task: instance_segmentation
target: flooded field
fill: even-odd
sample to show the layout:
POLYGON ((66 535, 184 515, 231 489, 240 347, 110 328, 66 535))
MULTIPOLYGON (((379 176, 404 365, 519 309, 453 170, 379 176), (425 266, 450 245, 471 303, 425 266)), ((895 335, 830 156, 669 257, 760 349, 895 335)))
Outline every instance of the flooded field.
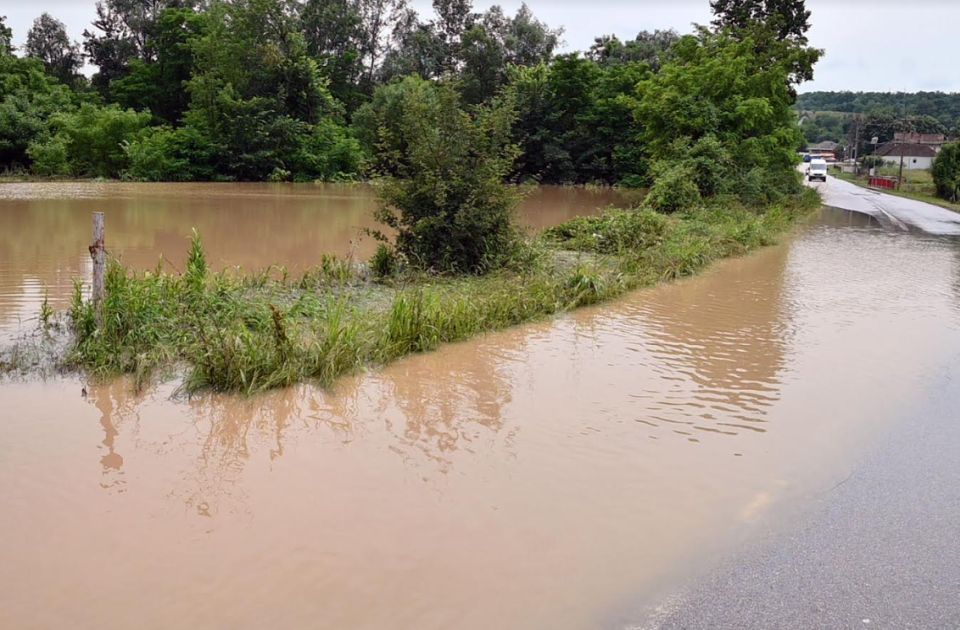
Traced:
MULTIPOLYGON (((91 264, 87 249, 91 241, 91 213, 98 210, 106 214, 108 251, 128 264, 141 269, 153 269, 162 259, 169 269, 183 269, 192 228, 201 232, 211 265, 216 269, 237 266, 256 271, 270 265, 282 265, 294 272, 315 266, 324 253, 366 261, 377 246, 364 229, 379 227, 372 216, 378 202, 372 187, 362 185, 304 184, 158 184, 82 183, 44 184, 0 184, 0 339, 36 316, 47 292, 54 307, 63 307, 71 293, 74 278, 90 278, 91 264)), ((587 190, 576 188, 544 187, 531 190, 519 211, 519 219, 528 229, 539 230, 584 214, 591 214, 622 200, 613 190, 587 190)))
MULTIPOLYGON (((622 300, 409 358, 382 370, 342 380, 329 392, 307 385, 252 398, 204 395, 185 398, 172 382, 135 396, 127 380, 91 384, 78 379, 0 383, 0 559, 0 627, 447 628, 626 628, 671 584, 701 570, 722 550, 842 480, 863 444, 886 430, 892 418, 925 396, 926 382, 960 351, 960 248, 955 240, 886 231, 865 218, 827 209, 786 243, 719 264, 698 278, 630 294, 622 300)), ((359 220, 342 229, 305 220, 275 234, 232 220, 224 207, 221 230, 238 238, 218 250, 225 264, 263 265, 271 238, 293 264, 317 250, 339 251, 359 220)), ((1 277, 10 285, 12 263, 33 255, 37 283, 73 274, 83 259, 74 253, 55 263, 41 253, 54 243, 18 204, 0 201, 0 221, 4 221, 1 277)), ((148 263, 169 246, 179 255, 184 234, 156 225, 146 209, 112 221, 116 241, 148 263)), ((85 213, 56 250, 82 247, 87 236, 85 213)), ((571 214, 595 206, 573 202, 571 214)))

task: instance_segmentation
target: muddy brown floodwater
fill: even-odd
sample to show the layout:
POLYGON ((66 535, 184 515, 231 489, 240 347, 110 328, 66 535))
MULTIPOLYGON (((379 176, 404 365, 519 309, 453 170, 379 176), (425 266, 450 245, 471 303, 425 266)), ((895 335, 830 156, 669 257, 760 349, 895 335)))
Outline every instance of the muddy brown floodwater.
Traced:
MULTIPOLYGON (((104 211, 108 251, 136 269, 153 269, 162 258, 168 269, 183 269, 192 229, 200 231, 213 269, 238 266, 253 272, 271 265, 283 265, 295 273, 318 264, 323 253, 366 260, 377 246, 364 229, 379 227, 372 216, 378 202, 372 188, 366 185, 225 183, 221 184, 27 183, 0 185, 0 337, 10 336, 26 322, 35 319, 46 294, 54 307, 64 308, 76 277, 89 279, 92 272, 87 248, 91 240, 91 212, 104 211)), ((537 231, 583 214, 593 214, 623 199, 615 191, 541 186, 528 194, 518 212, 522 225, 537 231)))
POLYGON ((0 431, 0 627, 151 628, 624 628, 673 584, 703 570, 718 554, 831 488, 847 474, 861 449, 925 394, 926 382, 960 350, 960 250, 956 241, 886 231, 862 217, 827 210, 781 245, 717 265, 697 278, 628 295, 619 301, 408 358, 385 369, 342 380, 329 392, 306 385, 251 398, 204 395, 183 399, 171 382, 136 397, 125 380, 94 384, 73 378, 3 383, 0 431))

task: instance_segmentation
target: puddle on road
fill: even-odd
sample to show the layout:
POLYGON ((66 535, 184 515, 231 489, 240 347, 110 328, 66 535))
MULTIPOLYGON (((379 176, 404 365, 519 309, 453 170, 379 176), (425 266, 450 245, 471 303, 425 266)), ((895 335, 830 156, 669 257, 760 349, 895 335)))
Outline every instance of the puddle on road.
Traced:
POLYGON ((0 627, 217 627, 414 628, 576 628, 616 626, 642 598, 708 561, 712 554, 781 507, 825 488, 848 471, 850 459, 892 416, 923 396, 925 379, 960 348, 960 257, 956 242, 883 232, 864 219, 829 211, 787 244, 718 265, 698 278, 629 295, 618 302, 459 344, 340 382, 330 393, 305 385, 248 399, 210 395, 172 399, 174 383, 134 397, 126 380, 90 385, 87 400, 75 380, 3 384, 0 459, 0 558, 0 627))

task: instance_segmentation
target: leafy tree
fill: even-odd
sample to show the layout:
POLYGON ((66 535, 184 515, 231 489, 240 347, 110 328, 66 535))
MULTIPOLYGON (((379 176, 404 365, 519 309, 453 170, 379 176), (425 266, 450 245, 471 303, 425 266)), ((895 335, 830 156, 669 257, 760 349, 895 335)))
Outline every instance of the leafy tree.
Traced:
POLYGON ((806 34, 810 27, 810 11, 806 9, 805 0, 711 0, 710 5, 715 17, 713 25, 719 28, 729 28, 740 31, 748 30, 757 25, 773 31, 778 39, 792 41, 802 45, 808 44, 806 34))
POLYGON ((71 83, 77 80, 82 63, 82 58, 79 45, 71 41, 68 36, 64 24, 47 13, 43 13, 40 17, 36 19, 28 32, 24 50, 26 56, 40 60, 44 65, 46 71, 65 83, 71 83))
POLYGON ((148 109, 159 119, 168 123, 178 123, 189 104, 189 95, 186 88, 194 70, 195 58, 193 51, 193 42, 205 33, 206 17, 186 9, 165 9, 156 20, 154 36, 148 42, 150 61, 135 59, 131 61, 127 75, 113 81, 110 86, 111 95, 121 106, 136 109, 148 109))
POLYGON ((536 19, 526 4, 522 4, 517 13, 511 18, 504 15, 500 7, 494 6, 476 20, 462 35, 456 52, 462 92, 466 101, 470 103, 480 103, 489 99, 507 83, 509 76, 509 68, 513 66, 529 66, 549 62, 558 43, 562 31, 549 28, 546 24, 536 19))
POLYGON ((711 7, 715 15, 714 26, 741 40, 750 40, 754 45, 756 54, 777 65, 789 60, 788 83, 790 87, 791 98, 795 100, 797 96, 794 86, 813 79, 813 67, 822 55, 823 51, 807 47, 808 42, 806 34, 810 27, 810 11, 806 10, 805 0, 711 0, 711 7))
POLYGON ((300 22, 309 55, 318 61, 322 74, 329 80, 331 94, 346 105, 348 111, 354 111, 366 93, 364 82, 364 54, 368 46, 366 42, 361 7, 355 0, 307 0, 301 9, 300 22))
POLYGON ((847 114, 832 112, 803 112, 801 126, 806 143, 816 143, 829 140, 839 142, 843 139, 854 126, 853 117, 847 114))
POLYGON ((409 20, 409 13, 407 9, 407 0, 357 0, 360 12, 363 35, 363 56, 366 68, 366 84, 371 91, 375 83, 376 74, 384 58, 390 50, 390 38, 386 37, 400 28, 402 20, 409 20))
MULTIPOLYGON (((191 48, 195 56, 195 72, 189 83, 190 107, 183 120, 185 126, 206 138, 198 166, 204 166, 210 154, 217 156, 212 167, 220 177, 243 180, 328 178, 353 175, 340 170, 356 168, 360 161, 360 150, 341 125, 342 106, 331 96, 317 63, 307 52, 307 44, 298 29, 298 20, 292 4, 281 0, 215 0, 208 10, 207 22, 203 35, 192 40, 191 48)), ((172 158, 183 155, 182 146, 172 141, 161 144, 177 149, 172 158)))
POLYGON ((412 74, 429 79, 438 78, 442 75, 447 51, 444 43, 436 31, 432 23, 421 21, 418 14, 412 8, 402 11, 393 29, 390 46, 385 55, 382 66, 379 71, 379 78, 382 83, 388 83, 396 79, 412 74))
POLYGON ((960 142, 944 145, 934 162, 932 170, 934 182, 936 186, 938 197, 955 202, 960 201, 960 142))
POLYGON ((439 40, 442 45, 443 53, 441 65, 442 71, 452 73, 456 71, 457 53, 460 48, 462 37, 474 21, 472 11, 472 0, 433 0, 433 7, 437 17, 434 28, 439 40))
POLYGON ((131 179, 149 181, 215 181, 223 178, 217 168, 222 150, 222 146, 215 143, 205 134, 194 127, 188 126, 177 128, 164 126, 153 128, 131 140, 125 146, 125 152, 130 164, 124 175, 131 179))
POLYGON ((26 168, 30 162, 27 150, 29 145, 45 132, 49 117, 57 112, 70 112, 76 107, 78 99, 70 89, 45 72, 43 65, 38 59, 21 58, 8 54, 0 54, 0 169, 11 168, 26 168))
POLYGON ((158 33, 158 22, 165 9, 191 9, 198 3, 193 0, 98 0, 96 4, 97 17, 92 24, 94 30, 85 30, 83 48, 89 58, 100 69, 91 81, 103 94, 109 95, 110 83, 127 75, 133 61, 151 62, 155 60, 158 49, 150 42, 158 33))
POLYGON ((12 44, 12 31, 6 24, 6 16, 0 16, 0 55, 7 55, 12 54, 14 48, 12 44))
POLYGON ((120 12, 114 8, 113 3, 98 1, 96 5, 97 18, 92 24, 94 31, 84 30, 83 35, 84 41, 83 48, 90 61, 98 67, 98 71, 91 79, 92 84, 103 94, 107 94, 111 82, 124 76, 131 60, 137 56, 137 45, 120 12))
POLYGON ((903 116, 930 116, 935 118, 949 130, 955 130, 960 121, 960 93, 954 94, 939 92, 897 93, 863 92, 807 92, 798 97, 797 108, 802 111, 830 111, 865 114, 882 111, 903 116))
POLYGON ((615 184, 626 178, 640 184, 646 175, 647 163, 639 143, 640 122, 634 116, 636 85, 649 75, 646 64, 634 63, 604 67, 575 55, 558 57, 553 64, 515 69, 508 89, 517 106, 518 119, 514 129, 514 139, 523 150, 517 164, 517 174, 523 179, 532 179, 545 183, 573 183, 600 182, 615 184))
POLYGON ((694 173, 690 166, 680 163, 674 163, 662 162, 655 183, 651 188, 648 196, 645 201, 652 208, 660 212, 671 213, 695 207, 701 200, 701 194, 697 185, 693 180, 694 173))
POLYGON ((231 86, 234 99, 262 98, 273 102, 274 111, 303 122, 314 123, 324 116, 339 113, 340 107, 331 96, 315 62, 307 53, 306 45, 290 6, 281 0, 215 0, 208 11, 208 29, 192 46, 196 55, 196 71, 191 81, 192 106, 197 110, 209 109, 216 104, 218 92, 231 86))
POLYGON ((382 181, 381 193, 384 203, 377 218, 396 232, 396 248, 417 267, 437 272, 482 273, 501 267, 510 260, 518 245, 517 231, 512 219, 518 193, 504 183, 517 151, 509 141, 513 111, 503 101, 468 112, 463 109, 458 93, 450 85, 427 83, 416 76, 403 80, 406 85, 398 91, 400 116, 392 132, 385 130, 385 146, 397 147, 389 156, 391 170, 397 174, 382 181))
POLYGON ((406 139, 401 127, 406 103, 426 100, 435 97, 432 83, 414 76, 410 76, 400 80, 378 87, 370 102, 364 105, 355 113, 352 123, 355 134, 364 150, 372 157, 370 167, 375 174, 394 176, 399 174, 398 157, 407 150, 406 139))
MULTIPOLYGON (((653 161, 687 165, 696 174, 698 160, 716 163, 708 168, 722 178, 732 172, 739 180, 752 184, 743 191, 755 203, 797 191, 799 183, 794 172, 795 152, 802 140, 792 109, 791 74, 795 60, 781 51, 774 61, 758 49, 752 39, 732 36, 728 31, 714 32, 701 29, 698 35, 684 37, 673 48, 673 60, 637 87, 641 96, 636 112, 638 119, 643 121, 645 145, 653 161)), ((701 194, 708 195, 719 191, 705 182, 717 180, 710 174, 696 178, 701 194)), ((792 52, 800 58, 806 54, 805 49, 797 45, 792 52)))
POLYGON ((559 41, 561 30, 552 29, 535 17, 524 3, 513 17, 506 16, 498 5, 481 14, 471 13, 471 2, 464 0, 438 0, 434 5, 439 19, 424 23, 414 11, 408 10, 398 23, 393 35, 392 45, 382 68, 382 79, 386 82, 398 77, 414 73, 426 79, 455 78, 459 80, 462 93, 467 102, 476 104, 486 101, 506 84, 511 65, 528 66, 549 61, 559 41))
POLYGON ((83 103, 77 111, 70 113, 58 113, 51 116, 49 123, 49 133, 31 144, 27 152, 33 160, 35 171, 43 175, 118 177, 122 175, 129 163, 124 147, 147 127, 151 118, 149 113, 139 113, 132 110, 123 110, 114 105, 106 107, 83 103))
POLYGON ((674 30, 657 30, 653 32, 642 31, 634 39, 623 42, 613 34, 596 38, 587 55, 591 60, 604 65, 612 65, 633 62, 645 62, 653 71, 657 71, 667 58, 670 49, 680 37, 674 30))

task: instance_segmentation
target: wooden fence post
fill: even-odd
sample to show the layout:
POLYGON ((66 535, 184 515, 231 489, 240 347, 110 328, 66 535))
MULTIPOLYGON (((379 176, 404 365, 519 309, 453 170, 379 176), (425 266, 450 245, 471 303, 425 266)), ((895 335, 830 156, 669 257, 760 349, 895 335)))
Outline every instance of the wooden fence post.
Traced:
POLYGON ((104 243, 105 229, 104 214, 96 211, 93 215, 93 243, 89 249, 93 264, 92 299, 99 323, 101 318, 101 306, 105 293, 105 281, 106 251, 104 243))

